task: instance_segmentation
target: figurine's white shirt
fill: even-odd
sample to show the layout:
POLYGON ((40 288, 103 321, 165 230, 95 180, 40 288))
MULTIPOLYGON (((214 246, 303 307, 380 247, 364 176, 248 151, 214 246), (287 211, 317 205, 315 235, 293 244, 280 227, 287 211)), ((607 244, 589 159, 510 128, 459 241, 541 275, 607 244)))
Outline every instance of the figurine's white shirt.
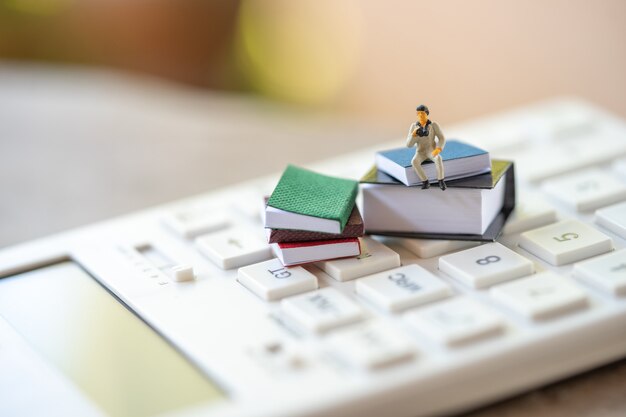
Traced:
POLYGON ((414 122, 410 127, 407 135, 406 144, 407 147, 411 147, 417 145, 417 153, 427 158, 431 156, 432 151, 437 147, 439 147, 443 150, 445 143, 445 138, 437 122, 431 122, 428 131, 428 135, 422 137, 418 136, 413 137, 412 132, 419 126, 418 122, 414 122), (437 138, 437 141, 434 139, 437 138))

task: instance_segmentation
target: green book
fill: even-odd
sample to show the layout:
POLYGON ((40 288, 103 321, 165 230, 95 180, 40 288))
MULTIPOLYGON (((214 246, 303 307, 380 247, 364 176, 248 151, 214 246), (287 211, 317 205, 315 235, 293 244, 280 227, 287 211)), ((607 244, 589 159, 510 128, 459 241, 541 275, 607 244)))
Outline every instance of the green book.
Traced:
POLYGON ((265 228, 305 230, 328 233, 342 233, 353 209, 358 191, 358 181, 328 176, 291 165, 289 165, 283 173, 268 202, 265 213, 265 228))

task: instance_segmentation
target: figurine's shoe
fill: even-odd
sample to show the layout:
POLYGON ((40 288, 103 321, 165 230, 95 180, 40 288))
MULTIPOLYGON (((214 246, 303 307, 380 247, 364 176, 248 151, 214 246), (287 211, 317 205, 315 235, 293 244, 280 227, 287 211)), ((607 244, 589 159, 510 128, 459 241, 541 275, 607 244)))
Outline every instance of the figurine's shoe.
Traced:
POLYGON ((439 186, 441 189, 441 190, 445 190, 447 187, 445 181, 442 179, 441 178, 438 182, 439 186))
POLYGON ((430 188, 430 184, 428 180, 422 183, 422 185, 421 189, 428 189, 430 188))

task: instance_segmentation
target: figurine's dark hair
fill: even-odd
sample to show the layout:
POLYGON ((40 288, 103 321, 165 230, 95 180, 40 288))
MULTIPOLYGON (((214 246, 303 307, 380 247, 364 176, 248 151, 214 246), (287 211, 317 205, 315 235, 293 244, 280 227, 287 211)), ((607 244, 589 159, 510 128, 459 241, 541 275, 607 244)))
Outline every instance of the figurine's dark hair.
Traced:
POLYGON ((416 111, 423 111, 428 115, 429 115, 429 111, 428 107, 422 104, 416 107, 416 111))

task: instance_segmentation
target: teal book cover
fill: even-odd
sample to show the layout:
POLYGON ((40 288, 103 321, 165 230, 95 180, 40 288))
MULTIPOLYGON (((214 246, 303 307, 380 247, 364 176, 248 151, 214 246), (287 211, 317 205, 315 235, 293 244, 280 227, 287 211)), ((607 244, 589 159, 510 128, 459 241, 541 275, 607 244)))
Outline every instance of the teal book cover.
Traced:
MULTIPOLYGON (((467 144, 456 140, 447 141, 443 150, 440 155, 444 163, 447 161, 464 158, 473 157, 478 155, 487 154, 487 151, 472 145, 467 144)), ((411 167, 411 161, 415 154, 415 147, 408 148, 404 147, 378 152, 379 154, 405 168, 411 167)), ((432 161, 426 160, 423 164, 433 163, 432 161)))
POLYGON ((268 206, 278 209, 303 215, 339 221, 342 230, 343 230, 354 207, 358 190, 358 181, 340 178, 325 175, 291 165, 289 165, 283 173, 268 202, 268 206))

